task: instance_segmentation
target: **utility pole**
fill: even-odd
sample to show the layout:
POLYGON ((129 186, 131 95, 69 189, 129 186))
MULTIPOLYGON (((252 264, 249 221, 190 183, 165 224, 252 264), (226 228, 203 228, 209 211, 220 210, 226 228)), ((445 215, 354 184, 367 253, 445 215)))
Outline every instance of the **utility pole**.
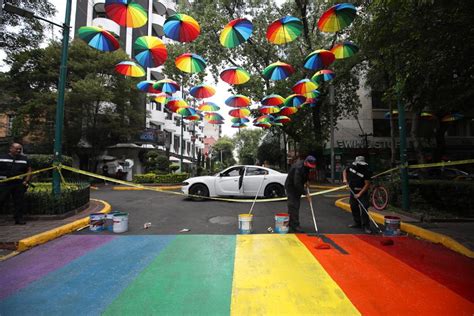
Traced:
POLYGON ((397 82, 397 86, 396 90, 397 94, 398 120, 399 127, 400 147, 400 172, 402 195, 402 211, 409 211, 409 182, 408 178, 407 157, 406 129, 405 112, 405 107, 401 104, 400 87, 401 82, 397 82))
POLYGON ((364 139, 364 143, 365 155, 368 160, 369 151, 369 148, 368 137, 374 135, 371 133, 366 133, 364 132, 363 134, 359 134, 359 137, 362 137, 364 139))
POLYGON ((331 83, 329 87, 329 92, 330 114, 330 149, 331 153, 330 154, 331 176, 331 183, 335 183, 335 162, 334 141, 334 112, 335 96, 334 85, 331 83))

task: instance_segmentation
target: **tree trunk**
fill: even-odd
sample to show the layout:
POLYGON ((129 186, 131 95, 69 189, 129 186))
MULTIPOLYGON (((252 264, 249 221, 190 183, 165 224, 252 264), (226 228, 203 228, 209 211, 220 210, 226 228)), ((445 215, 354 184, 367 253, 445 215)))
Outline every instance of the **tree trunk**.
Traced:
POLYGON ((421 111, 417 111, 412 113, 412 124, 411 128, 410 135, 413 141, 413 144, 418 164, 422 164, 425 163, 422 146, 421 146, 418 135, 420 116, 421 111))

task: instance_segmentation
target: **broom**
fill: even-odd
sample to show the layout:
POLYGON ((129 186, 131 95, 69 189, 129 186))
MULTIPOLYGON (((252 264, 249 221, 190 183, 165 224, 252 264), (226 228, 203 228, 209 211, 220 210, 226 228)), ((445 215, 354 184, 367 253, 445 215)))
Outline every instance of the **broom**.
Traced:
POLYGON ((307 186, 307 197, 310 207, 312 215, 314 226, 316 233, 316 244, 314 248, 317 249, 329 249, 331 248, 329 244, 323 242, 320 236, 316 221, 315 215, 312 203, 312 200, 309 189, 307 186))

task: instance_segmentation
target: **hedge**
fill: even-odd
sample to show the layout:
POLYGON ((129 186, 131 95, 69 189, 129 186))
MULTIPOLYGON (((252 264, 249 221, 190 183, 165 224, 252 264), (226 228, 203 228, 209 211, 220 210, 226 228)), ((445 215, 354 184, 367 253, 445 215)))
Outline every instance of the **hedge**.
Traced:
POLYGON ((142 174, 134 175, 133 180, 134 183, 145 183, 149 184, 153 183, 160 184, 175 184, 182 183, 185 179, 189 178, 189 174, 187 173, 165 174, 164 175, 152 173, 148 173, 146 174, 142 174))

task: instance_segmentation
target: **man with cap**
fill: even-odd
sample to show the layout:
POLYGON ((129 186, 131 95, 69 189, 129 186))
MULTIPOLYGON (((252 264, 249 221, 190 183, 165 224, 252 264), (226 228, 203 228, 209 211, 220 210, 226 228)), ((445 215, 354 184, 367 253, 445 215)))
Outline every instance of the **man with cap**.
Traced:
POLYGON ((369 198, 368 191, 370 186, 371 172, 363 156, 357 156, 354 161, 343 171, 343 180, 344 184, 348 184, 351 190, 350 199, 350 205, 354 223, 348 226, 352 228, 363 228, 365 232, 369 234, 371 233, 369 217, 366 211, 369 207, 369 198), (361 208, 359 201, 365 208, 365 210, 361 208))
POLYGON ((288 199, 287 202, 288 212, 290 217, 289 224, 289 231, 295 233, 304 233, 300 226, 299 213, 301 195, 305 193, 305 186, 308 186, 308 178, 310 169, 316 168, 316 158, 310 155, 305 158, 304 161, 300 159, 293 164, 290 169, 285 183, 285 187, 288 199))

